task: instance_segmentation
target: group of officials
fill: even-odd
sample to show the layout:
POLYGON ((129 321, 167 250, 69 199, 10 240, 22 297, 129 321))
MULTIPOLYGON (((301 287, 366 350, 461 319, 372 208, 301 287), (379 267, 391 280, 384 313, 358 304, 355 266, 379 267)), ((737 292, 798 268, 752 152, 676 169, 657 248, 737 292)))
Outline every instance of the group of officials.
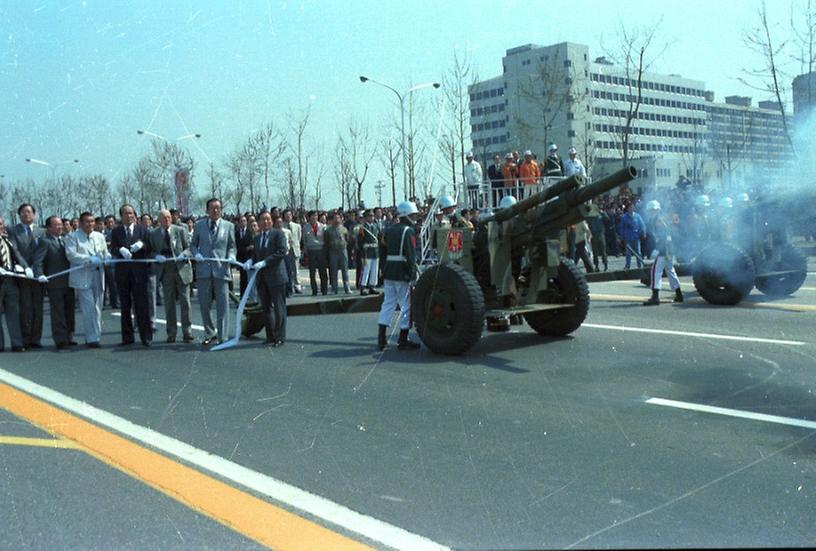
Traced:
POLYGON ((20 223, 7 230, 0 216, 0 351, 5 349, 2 318, 7 326, 13 352, 42 348, 43 298, 48 294, 52 335, 58 350, 78 345, 74 338, 76 301, 82 314, 86 347, 101 347, 101 321, 105 284, 105 268, 112 266, 121 314, 121 346, 133 345, 137 333, 142 346, 152 347, 153 333, 148 306, 148 284, 152 266, 163 291, 168 343, 176 342, 178 329, 177 307, 181 313, 182 342, 192 343, 190 312, 193 280, 195 276, 204 329, 203 344, 221 343, 228 338, 228 305, 232 266, 237 265, 247 273, 256 272, 257 293, 263 310, 267 344, 276 348, 285 342, 286 330, 287 240, 269 212, 262 212, 258 219, 260 231, 254 237, 253 255, 240 264, 236 260, 236 232, 232 223, 223 219, 221 202, 214 198, 206 202, 207 216, 196 223, 191 233, 186 225, 174 222, 169 210, 159 210, 158 227, 152 228, 137 223, 135 209, 127 203, 119 208, 120 223, 111 230, 109 244, 103 234, 94 230, 95 218, 89 211, 80 215, 78 228, 65 236, 61 217, 49 216, 44 230, 35 224, 36 209, 25 203, 18 208, 20 223), (212 303, 216 304, 216 323, 212 318, 212 303))

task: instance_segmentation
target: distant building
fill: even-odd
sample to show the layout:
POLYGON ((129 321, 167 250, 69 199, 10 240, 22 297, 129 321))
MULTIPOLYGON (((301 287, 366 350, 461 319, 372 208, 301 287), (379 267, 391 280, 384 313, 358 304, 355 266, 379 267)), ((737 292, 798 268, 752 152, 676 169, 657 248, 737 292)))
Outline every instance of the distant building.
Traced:
POLYGON ((799 75, 794 78, 792 86, 793 97, 794 125, 797 125, 811 113, 816 103, 816 72, 799 75))
MULTIPOLYGON (((525 45, 507 50, 502 60, 503 74, 473 85, 469 88, 473 149, 482 160, 513 150, 531 149, 541 159, 546 156, 548 143, 556 143, 563 158, 571 145, 597 178, 622 167, 624 133, 631 103, 638 93, 636 75, 626 75, 626 69, 602 58, 591 60, 588 46, 566 42, 549 46, 525 45)), ((681 176, 697 181, 723 180, 724 185, 743 177, 761 178, 774 173, 790 156, 782 128, 782 119, 777 105, 761 101, 758 107, 752 107, 750 98, 729 95, 724 104, 715 102, 713 92, 705 90, 705 82, 670 74, 643 73, 640 105, 630 124, 628 159, 640 169, 640 177, 631 187, 635 189, 674 185, 681 176)))

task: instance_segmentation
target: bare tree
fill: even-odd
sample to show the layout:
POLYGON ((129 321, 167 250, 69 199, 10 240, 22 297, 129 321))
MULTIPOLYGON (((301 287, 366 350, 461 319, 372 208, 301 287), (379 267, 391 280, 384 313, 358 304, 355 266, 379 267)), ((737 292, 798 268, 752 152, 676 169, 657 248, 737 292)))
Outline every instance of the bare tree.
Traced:
POLYGON ((155 166, 148 157, 143 157, 133 170, 132 175, 136 190, 134 200, 137 204, 139 208, 139 212, 144 212, 148 210, 155 190, 155 166))
POLYGON ((512 121, 513 129, 512 135, 517 139, 516 147, 545 151, 549 141, 549 130, 569 105, 570 95, 578 88, 573 86, 576 76, 572 67, 565 67, 560 63, 559 48, 536 65, 535 71, 518 81, 514 101, 531 106, 531 110, 524 110, 526 116, 522 116, 521 109, 517 109, 512 121), (535 130, 543 126, 544 130, 543 144, 536 144, 535 130))
POLYGON ((465 156, 467 144, 470 140, 471 130, 470 121, 469 86, 477 81, 477 75, 471 59, 468 55, 460 57, 458 52, 454 51, 453 63, 443 78, 443 88, 446 111, 449 118, 447 128, 448 141, 454 149, 454 155, 459 159, 458 174, 464 181, 465 156))
POLYGON ((380 145, 381 154, 380 159, 386 175, 391 182, 392 202, 392 206, 397 204, 396 198, 397 196, 396 189, 397 167, 399 155, 399 145, 396 140, 389 137, 383 140, 380 145))
POLYGON ((340 136, 338 140, 338 145, 345 153, 345 157, 348 167, 348 175, 353 185, 350 196, 349 207, 362 203, 362 189, 376 154, 376 148, 371 144, 368 127, 350 120, 346 129, 340 136))
POLYGON ((786 103, 787 89, 784 84, 788 77, 783 71, 782 63, 783 55, 790 39, 776 40, 767 16, 766 4, 763 2, 757 12, 757 26, 748 30, 744 33, 743 40, 747 48, 757 54, 761 60, 756 68, 743 70, 747 78, 740 78, 741 82, 752 88, 769 94, 775 97, 780 114, 784 134, 790 148, 794 152, 786 111, 786 103))
POLYGON ((111 188, 109 182, 105 176, 98 174, 97 175, 87 176, 81 178, 80 186, 87 189, 87 203, 89 207, 95 210, 99 216, 105 216, 106 206, 110 207, 111 188))
POLYGON ((654 39, 661 22, 651 26, 640 28, 627 28, 622 22, 619 27, 616 48, 607 54, 619 65, 623 67, 624 77, 624 84, 628 90, 624 101, 623 124, 615 131, 610 133, 620 152, 623 167, 629 164, 631 139, 634 121, 638 119, 639 112, 643 96, 643 76, 650 68, 656 59, 665 51, 666 44, 655 51, 654 39))
POLYGON ((753 144, 754 128, 757 123, 754 113, 747 110, 731 115, 728 124, 729 132, 723 132, 709 120, 707 150, 710 157, 718 166, 723 176, 723 184, 727 190, 731 188, 735 171, 739 169, 740 165, 750 159, 750 151, 753 144))
POLYGON ((348 149, 342 138, 338 138, 335 150, 336 152, 336 161, 334 167, 334 175, 338 192, 342 201, 340 207, 345 210, 346 201, 353 202, 353 183, 350 156, 348 149))
POLYGON ((280 161, 287 148, 285 140, 273 122, 269 122, 260 130, 255 135, 256 146, 259 154, 263 188, 262 198, 264 202, 272 202, 272 197, 271 187, 272 181, 272 171, 280 161))
POLYGON ((221 199, 225 192, 225 188, 224 184, 225 178, 223 174, 216 166, 213 162, 210 162, 207 170, 207 174, 209 181, 209 194, 208 198, 217 198, 221 199))
POLYGON ((705 164, 708 157, 707 144, 705 137, 705 128, 698 125, 696 117, 694 120, 691 140, 691 144, 688 151, 681 154, 682 162, 687 174, 694 183, 701 184, 703 179, 705 164))

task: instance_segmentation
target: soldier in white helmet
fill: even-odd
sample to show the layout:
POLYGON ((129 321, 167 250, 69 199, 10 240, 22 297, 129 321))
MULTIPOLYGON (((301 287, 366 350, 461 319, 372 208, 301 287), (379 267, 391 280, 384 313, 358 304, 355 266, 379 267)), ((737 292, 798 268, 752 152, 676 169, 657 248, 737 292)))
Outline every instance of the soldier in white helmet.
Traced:
POLYGON ((647 203, 646 211, 647 221, 647 231, 654 244, 650 257, 654 260, 651 270, 651 285, 652 293, 651 298, 642 304, 647 305, 660 305, 659 294, 661 287, 663 273, 666 272, 669 280, 670 288, 675 292, 674 303, 683 303, 683 296, 680 287, 680 283, 673 265, 673 245, 669 226, 661 215, 661 204, 656 200, 652 200, 647 203))
POLYGON ((548 155, 545 162, 544 176, 551 177, 559 177, 563 176, 564 172, 563 164, 557 153, 558 148, 556 144, 552 143, 548 149, 548 155))
POLYGON ((419 211, 413 202, 404 201, 398 205, 396 210, 399 222, 390 226, 386 231, 385 238, 387 253, 384 271, 384 297, 379 316, 378 349, 383 350, 387 345, 387 337, 386 333, 398 303, 400 308, 398 350, 414 350, 420 348, 420 345, 408 339, 411 321, 410 286, 416 276, 416 234, 414 227, 419 211))
POLYGON ((577 156, 577 151, 573 146, 568 150, 569 158, 564 163, 564 177, 569 177, 576 174, 586 177, 586 170, 582 162, 577 156))

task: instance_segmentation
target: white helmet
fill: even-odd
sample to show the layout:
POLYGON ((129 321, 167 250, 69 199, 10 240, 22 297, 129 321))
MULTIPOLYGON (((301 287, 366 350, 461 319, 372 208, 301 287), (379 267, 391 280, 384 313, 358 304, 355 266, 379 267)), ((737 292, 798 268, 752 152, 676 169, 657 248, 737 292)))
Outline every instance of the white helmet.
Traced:
POLYGON ((406 217, 413 214, 417 214, 418 212, 417 206, 413 202, 407 201, 402 201, 397 207, 396 212, 398 217, 406 217))
POLYGON ((733 202, 731 198, 729 197, 724 197, 720 199, 719 203, 719 207, 725 209, 731 209, 733 206, 733 202))
POLYGON ((697 207, 706 208, 710 207, 711 203, 710 199, 707 195, 703 194, 696 197, 694 205, 697 207))
POLYGON ((556 149, 558 149, 556 144, 555 143, 551 143, 548 149, 548 151, 558 150, 556 149))
POLYGON ((455 207, 457 204, 455 200, 449 195, 445 195, 440 198, 438 204, 439 208, 442 209, 451 207, 455 207))
POLYGON ((646 207, 646 211, 657 211, 661 210, 661 206, 658 200, 651 200, 647 203, 646 207))
POLYGON ((737 195, 737 199, 741 202, 745 204, 749 203, 750 199, 748 194, 743 192, 737 195))
POLYGON ((508 208, 516 204, 517 200, 515 196, 510 195, 506 195, 500 200, 499 208, 508 208))

